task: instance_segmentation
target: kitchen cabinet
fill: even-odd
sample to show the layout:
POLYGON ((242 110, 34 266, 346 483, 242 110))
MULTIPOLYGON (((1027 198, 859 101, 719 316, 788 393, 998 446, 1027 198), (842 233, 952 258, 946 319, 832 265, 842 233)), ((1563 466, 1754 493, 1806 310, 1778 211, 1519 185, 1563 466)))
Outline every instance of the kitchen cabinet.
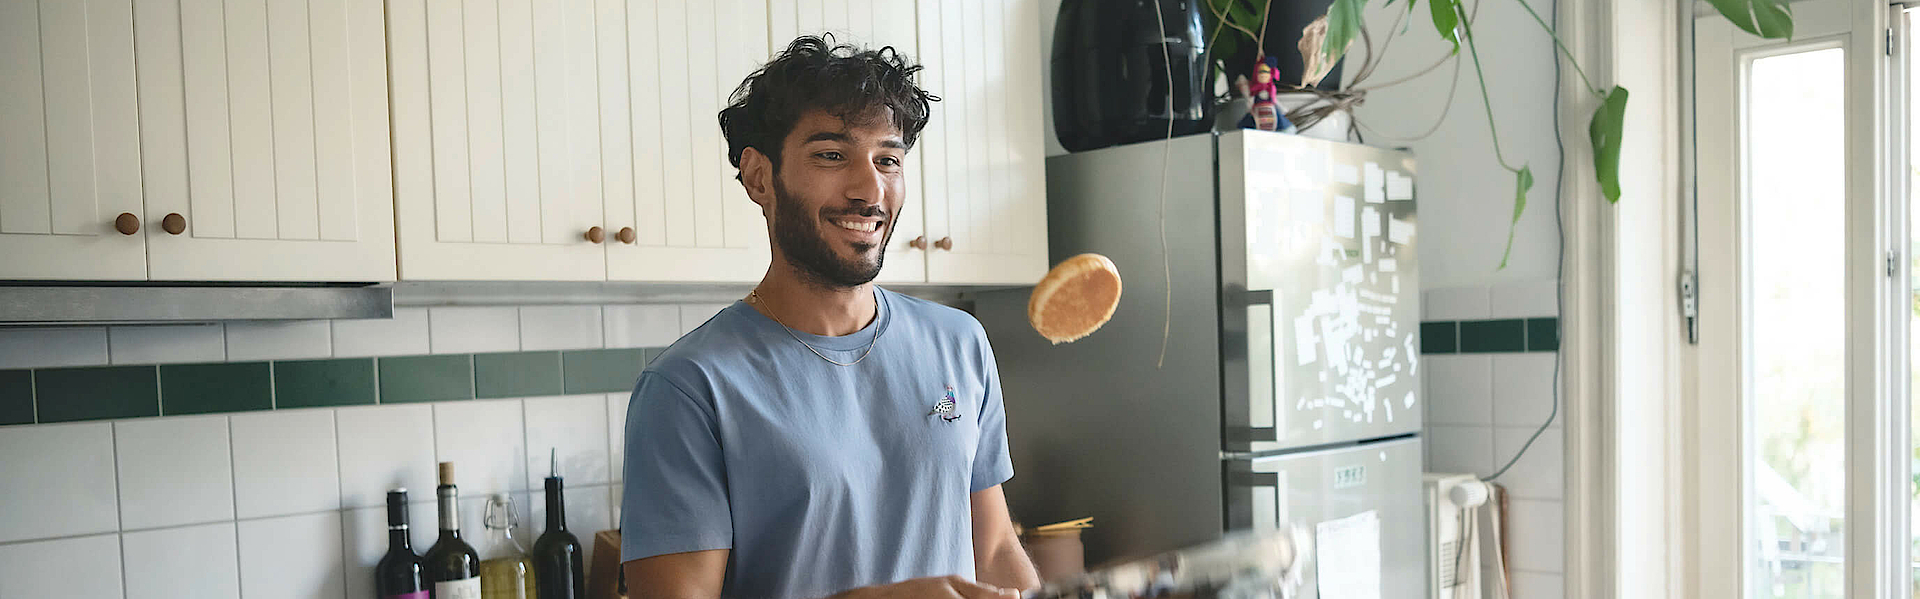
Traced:
POLYGON ((141 193, 132 16, 130 0, 90 0, 86 1, 0 2, 0 257, 0 279, 142 280, 146 278, 146 239, 134 226, 144 220, 141 193), (116 221, 133 232, 125 235, 116 230, 116 221))
POLYGON ((766 4, 757 0, 550 3, 525 0, 469 0, 457 3, 402 0, 389 3, 400 275, 407 280, 567 280, 748 281, 757 279, 767 266, 765 223, 733 177, 716 119, 735 83, 766 56, 766 4))
POLYGON ((192 0, 134 0, 131 39, 137 59, 140 177, 143 182, 148 279, 176 281, 389 281, 395 279, 386 79, 385 30, 380 0, 233 0, 223 3, 192 0))
POLYGON ((1033 284, 1048 269, 1044 158, 1040 102, 1044 101, 1039 68, 1047 53, 1040 47, 1039 0, 918 0, 917 44, 923 64, 922 85, 941 98, 919 146, 924 171, 923 186, 926 239, 930 240, 926 260, 928 282, 951 284, 1033 284))
POLYGON ((617 281, 751 282, 762 278, 769 261, 766 222, 735 177, 736 170, 727 160, 727 145, 718 125, 718 114, 739 82, 768 59, 768 7, 788 0, 645 1, 624 3, 601 0, 600 107, 605 188, 604 217, 611 231, 634 230, 632 235, 608 242, 605 278, 617 281))
POLYGON ((175 0, 89 0, 82 2, 7 2, 0 8, 0 94, 7 96, 0 117, 0 251, 0 278, 29 280, 380 281, 394 278, 387 138, 384 39, 379 0, 311 3, 295 0, 238 0, 224 4, 175 0))

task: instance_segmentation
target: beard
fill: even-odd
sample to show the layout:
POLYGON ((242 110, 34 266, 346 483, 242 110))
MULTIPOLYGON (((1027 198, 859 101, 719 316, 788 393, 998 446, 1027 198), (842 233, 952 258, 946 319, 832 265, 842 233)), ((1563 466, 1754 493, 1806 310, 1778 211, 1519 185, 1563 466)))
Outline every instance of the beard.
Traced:
POLYGON ((839 289, 853 288, 871 282, 881 271, 884 260, 884 248, 890 242, 895 215, 889 215, 880 207, 872 204, 824 215, 823 221, 836 214, 881 215, 886 229, 880 246, 858 242, 852 246, 858 256, 850 260, 840 257, 816 225, 815 215, 806 213, 799 198, 790 194, 776 175, 773 185, 776 198, 774 240, 788 263, 798 269, 804 278, 824 287, 839 289))

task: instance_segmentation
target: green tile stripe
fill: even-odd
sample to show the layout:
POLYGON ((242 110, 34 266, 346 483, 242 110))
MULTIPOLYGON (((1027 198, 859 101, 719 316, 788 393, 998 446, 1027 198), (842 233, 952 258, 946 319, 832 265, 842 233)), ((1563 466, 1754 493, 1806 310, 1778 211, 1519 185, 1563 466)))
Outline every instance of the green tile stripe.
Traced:
POLYGON ((1553 317, 1517 319, 1488 319, 1453 321, 1427 321, 1421 323, 1421 354, 1435 354, 1517 352, 1553 352, 1559 350, 1558 317, 1553 317))
POLYGON ((664 350, 656 347, 580 350, 398 356, 389 357, 0 370, 0 426, 175 415, 229 413, 264 410, 448 401, 630 391, 642 368, 664 350))

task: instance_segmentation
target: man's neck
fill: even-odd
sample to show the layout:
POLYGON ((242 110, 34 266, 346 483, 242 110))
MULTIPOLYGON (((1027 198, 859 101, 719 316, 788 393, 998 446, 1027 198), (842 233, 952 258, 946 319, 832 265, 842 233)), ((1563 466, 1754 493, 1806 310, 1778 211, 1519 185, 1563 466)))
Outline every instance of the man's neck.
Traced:
POLYGON ((795 330, 822 336, 845 336, 862 330, 878 315, 872 283, 849 288, 837 288, 820 285, 804 279, 789 269, 772 268, 754 290, 759 301, 749 303, 756 309, 795 330))

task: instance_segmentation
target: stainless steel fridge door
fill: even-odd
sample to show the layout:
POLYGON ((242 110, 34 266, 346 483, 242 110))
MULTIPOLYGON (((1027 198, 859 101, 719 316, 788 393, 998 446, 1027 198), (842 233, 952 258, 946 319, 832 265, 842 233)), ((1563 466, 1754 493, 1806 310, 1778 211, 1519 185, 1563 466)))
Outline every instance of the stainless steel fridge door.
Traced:
POLYGON ((1419 298, 1413 156, 1405 152, 1257 131, 1223 134, 1217 141, 1220 230, 1221 325, 1224 450, 1261 452, 1386 437, 1420 431, 1422 405, 1418 396, 1419 298))
POLYGON ((1419 438, 1409 438, 1248 460, 1230 460, 1225 463, 1228 530, 1298 525, 1315 535, 1316 566, 1306 569, 1305 598, 1319 597, 1318 584, 1363 584, 1378 580, 1381 597, 1426 597, 1426 530, 1422 488, 1422 456, 1419 438), (1341 580, 1319 580, 1320 572, 1340 572, 1341 580), (1370 553, 1376 560, 1371 564, 1356 558, 1356 553, 1370 553))

